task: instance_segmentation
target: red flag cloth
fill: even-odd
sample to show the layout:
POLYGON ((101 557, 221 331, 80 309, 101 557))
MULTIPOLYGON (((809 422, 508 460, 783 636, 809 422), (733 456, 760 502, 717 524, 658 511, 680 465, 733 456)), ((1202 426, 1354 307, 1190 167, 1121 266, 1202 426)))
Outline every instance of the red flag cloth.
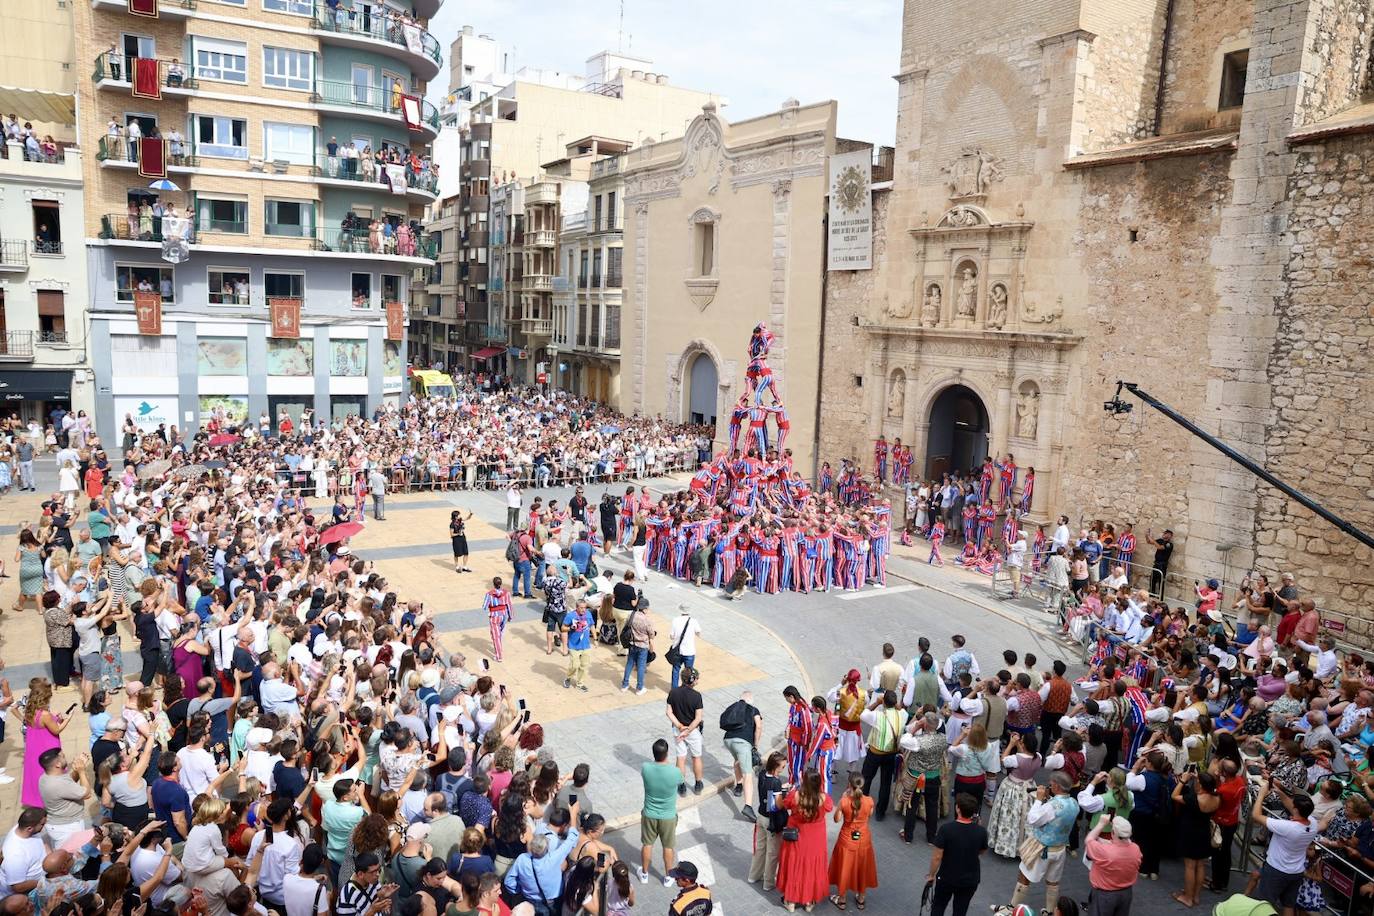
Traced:
POLYGON ((270 336, 278 338, 300 338, 300 315, 302 304, 302 300, 298 298, 282 298, 274 297, 269 299, 269 307, 271 323, 271 329, 270 336))
POLYGON ((162 303, 160 291, 135 291, 134 296, 135 310, 138 329, 140 334, 155 336, 162 335, 162 303))
POLYGON ((385 303, 386 315, 386 340, 398 341, 403 340, 405 316, 403 303, 396 301, 389 301, 385 303))
POLYGON ((418 131, 422 130, 421 109, 421 101, 417 96, 403 95, 401 102, 401 109, 404 121, 409 130, 418 131))
POLYGON ((128 10, 131 14, 145 17, 158 18, 158 0, 128 0, 128 10))
POLYGON ((138 146, 138 172, 141 177, 155 179, 167 177, 166 158, 166 141, 159 138, 144 137, 139 139, 138 146))
POLYGON ((162 99, 159 61, 154 58, 140 58, 133 58, 133 70, 132 93, 135 98, 158 100, 162 99))

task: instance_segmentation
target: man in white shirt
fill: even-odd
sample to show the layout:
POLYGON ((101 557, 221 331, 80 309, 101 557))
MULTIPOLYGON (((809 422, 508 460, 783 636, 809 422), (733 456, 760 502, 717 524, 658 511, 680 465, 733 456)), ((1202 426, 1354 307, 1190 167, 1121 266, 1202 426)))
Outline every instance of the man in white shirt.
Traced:
POLYGON ((313 843, 305 847, 301 855, 298 873, 286 873, 283 878, 283 893, 286 916, 326 916, 330 911, 330 894, 325 874, 323 848, 318 844, 313 843))
POLYGON ((1315 645, 1296 639, 1295 644, 1304 651, 1316 657, 1315 677, 1319 680, 1326 681, 1338 670, 1339 662, 1335 652, 1335 641, 1333 636, 1323 634, 1315 645))
POLYGON ((517 484, 512 482, 506 493, 507 518, 506 531, 514 531, 519 527, 521 510, 523 503, 523 496, 517 484))
POLYGON ((1051 549, 1056 550, 1067 547, 1070 537, 1070 532, 1068 526, 1068 516, 1061 515, 1058 519, 1058 523, 1053 535, 1051 543, 1051 549))
POLYGON ((201 794, 214 794, 212 788, 220 772, 213 755, 205 747, 208 737, 204 731, 194 731, 188 735, 189 741, 176 755, 179 765, 179 775, 178 780, 187 793, 193 798, 201 794))
POLYGON ((1284 916, 1293 916, 1297 903, 1297 895, 1307 867, 1307 851, 1330 820, 1330 815, 1320 823, 1314 823, 1312 816, 1314 804, 1308 795, 1290 796, 1281 784, 1272 784, 1292 818, 1286 819, 1265 815, 1264 802, 1271 789, 1271 781, 1267 777, 1261 781, 1251 814, 1251 822, 1267 828, 1271 835, 1260 877, 1256 898, 1280 904, 1284 916))
POLYGON ((1125 574, 1124 566, 1116 566, 1112 568, 1111 575, 1102 580, 1100 584, 1109 594, 1121 589, 1127 584, 1128 580, 1125 574))
POLYGON ((7 834, 3 843, 3 861, 0 865, 0 899, 11 894, 27 894, 35 888, 44 875, 42 863, 49 851, 42 837, 47 818, 46 812, 42 809, 24 806, 14 828, 7 834))
POLYGON ((1022 578, 1022 573, 1027 544, 1024 532, 1017 528, 1014 541, 1007 546, 1007 553, 1006 564, 1011 582, 1013 600, 1019 598, 1022 578))
MULTIPOLYGON (((132 854, 129 865, 135 886, 145 883, 152 878, 164 856, 170 856, 170 842, 166 840, 159 844, 162 835, 160 831, 153 831, 143 836, 139 847, 132 854)), ((155 908, 161 906, 167 898, 170 892, 179 887, 183 873, 178 860, 173 856, 160 883, 152 891, 151 902, 155 908)))
POLYGON ((299 717, 300 713, 298 689, 286 683, 281 676, 280 667, 274 660, 263 667, 259 692, 264 712, 288 718, 299 717))

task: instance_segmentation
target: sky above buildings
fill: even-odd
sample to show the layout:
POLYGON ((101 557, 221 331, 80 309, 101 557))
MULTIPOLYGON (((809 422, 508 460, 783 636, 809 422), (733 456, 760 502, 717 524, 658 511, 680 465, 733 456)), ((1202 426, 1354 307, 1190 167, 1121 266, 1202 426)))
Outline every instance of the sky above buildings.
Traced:
MULTIPOLYGON (((624 0, 623 35, 620 26, 621 0, 450 0, 429 26, 446 51, 463 24, 494 37, 511 56, 515 70, 522 66, 583 74, 587 57, 606 49, 652 59, 654 72, 666 74, 674 85, 718 93, 728 100, 725 117, 733 122, 776 110, 785 99, 795 98, 804 104, 832 98, 839 102, 839 136, 891 145, 895 129, 897 86, 892 78, 899 68, 902 0, 624 0)), ((447 70, 435 82, 435 95, 446 89, 447 70)))

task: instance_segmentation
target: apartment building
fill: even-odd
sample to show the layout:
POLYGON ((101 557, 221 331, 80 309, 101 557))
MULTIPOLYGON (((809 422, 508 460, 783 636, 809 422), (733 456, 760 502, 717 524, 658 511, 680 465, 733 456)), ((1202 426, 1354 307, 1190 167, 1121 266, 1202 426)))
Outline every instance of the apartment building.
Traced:
POLYGON ((624 184, 621 174, 623 150, 602 141, 595 155, 587 156, 586 208, 564 214, 559 240, 559 276, 555 278, 553 347, 558 387, 613 405, 619 404, 620 352, 620 320, 623 277, 623 212, 624 184))
MULTIPOLYGON (((472 101, 466 112, 467 124, 458 128, 461 139, 458 241, 450 255, 446 249, 444 271, 457 270, 458 298, 454 311, 463 313, 464 344, 459 364, 471 369, 508 373, 520 381, 535 383, 539 364, 551 365, 553 283, 557 232, 561 224, 551 214, 557 213, 560 181, 543 188, 542 166, 577 137, 616 137, 631 145, 681 133, 706 103, 721 104, 715 95, 670 85, 667 76, 653 72, 651 62, 603 51, 588 59, 584 77, 549 71, 518 70, 510 83, 482 100, 472 101), (514 266, 504 267, 504 311, 497 313, 490 305, 489 278, 496 256, 491 239, 496 230, 492 212, 494 187, 515 180, 522 184, 520 272, 535 270, 532 281, 521 276, 518 319, 512 307, 510 280, 514 266), (534 246, 526 233, 535 218, 543 231, 553 233, 552 244, 534 246), (500 340, 489 333, 503 321, 511 336, 500 340)), ((513 256, 514 222, 506 236, 505 257, 513 256)))
MULTIPOLYGON (((65 140, 55 152, 27 159, 20 143, 0 141, 0 413, 44 422, 54 408, 91 413, 95 405, 95 388, 89 368, 89 340, 85 319, 87 294, 86 265, 82 250, 83 197, 81 151, 65 140)), ((27 107, 16 106, 15 113, 44 111, 44 124, 58 130, 65 120, 69 137, 74 119, 71 96, 26 90, 27 107)))
POLYGON ((438 111, 423 100, 428 82, 442 70, 441 46, 424 28, 443 0, 334 4, 319 0, 94 0, 74 4, 79 64, 89 77, 78 80, 80 129, 92 154, 83 157, 94 370, 100 392, 97 428, 108 437, 128 413, 149 428, 160 422, 195 428, 211 410, 236 418, 313 410, 317 419, 369 411, 402 394, 406 356, 404 333, 387 314, 404 316, 414 270, 433 263, 434 245, 421 226, 425 207, 438 196, 429 147, 439 131, 438 111), (159 292, 161 328, 136 321, 134 297, 159 292))

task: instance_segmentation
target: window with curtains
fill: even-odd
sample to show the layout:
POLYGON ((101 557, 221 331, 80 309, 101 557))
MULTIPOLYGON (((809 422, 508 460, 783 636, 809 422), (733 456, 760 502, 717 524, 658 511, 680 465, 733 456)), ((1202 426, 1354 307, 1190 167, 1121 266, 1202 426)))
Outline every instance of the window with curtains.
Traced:
POLYGON ((271 87, 304 91, 310 91, 313 86, 313 67, 314 57, 312 52, 265 46, 263 50, 264 65, 263 78, 264 85, 271 87))
POLYGON ((192 40, 196 78, 208 80, 239 83, 247 83, 247 43, 220 40, 195 36, 192 40))
POLYGON ((248 149, 246 144, 247 130, 247 120, 218 116, 192 115, 194 154, 201 156, 240 159, 248 159, 248 149))
POLYGON ((315 204, 311 201, 283 200, 266 199, 265 203, 266 213, 266 234, 280 236, 304 238, 314 237, 315 228, 315 204))
POLYGON ((314 165, 314 140, 315 128, 309 125, 304 125, 270 122, 264 122, 264 157, 268 162, 280 160, 299 165, 314 165))

